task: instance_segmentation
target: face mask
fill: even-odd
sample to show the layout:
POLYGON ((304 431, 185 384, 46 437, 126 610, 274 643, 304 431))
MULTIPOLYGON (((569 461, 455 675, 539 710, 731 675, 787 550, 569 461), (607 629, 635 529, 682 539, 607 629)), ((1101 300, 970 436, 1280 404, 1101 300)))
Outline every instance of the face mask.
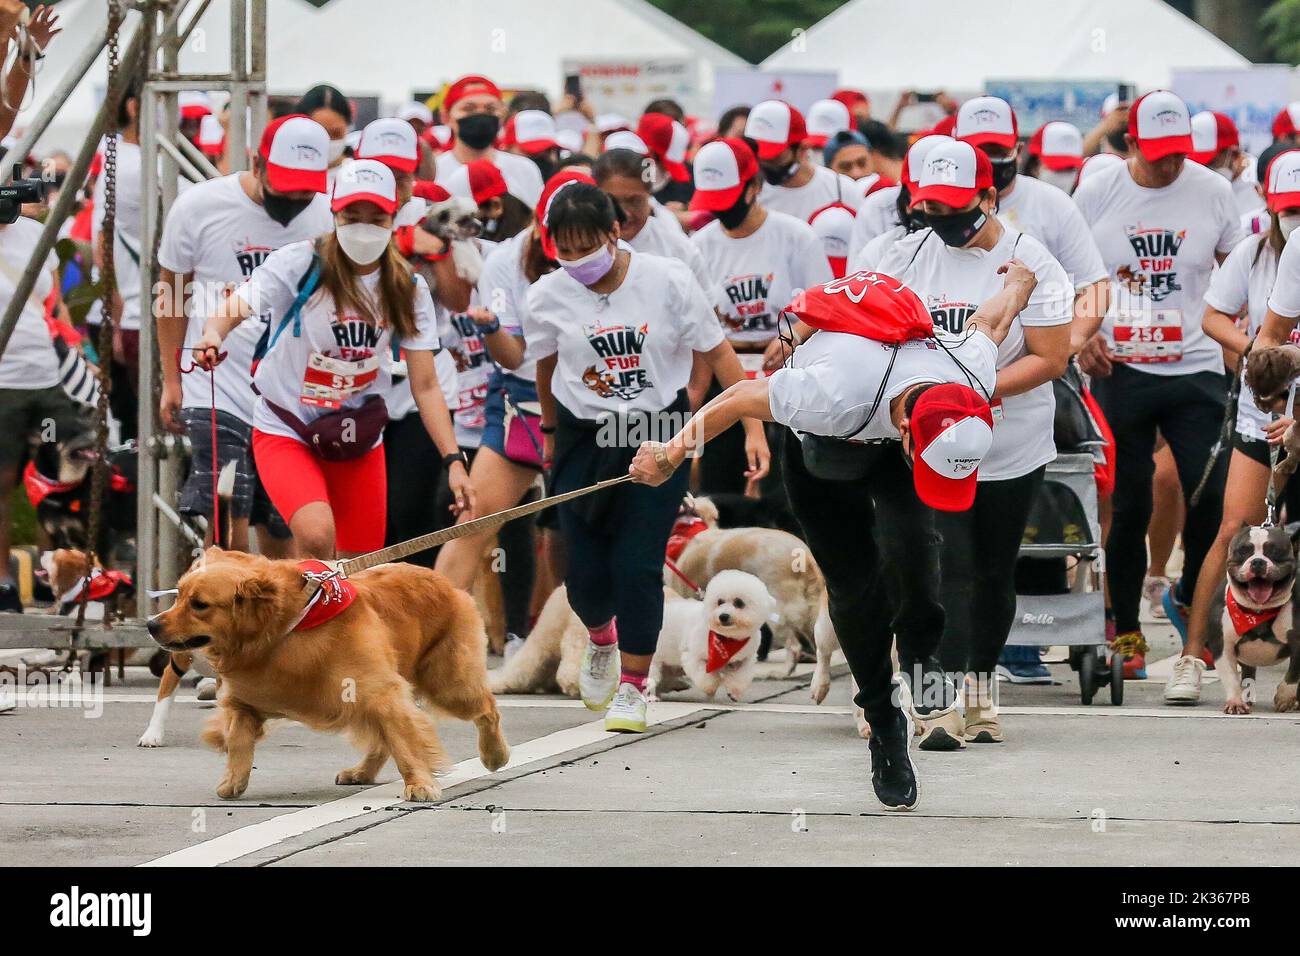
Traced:
POLYGON ((746 199, 745 190, 742 190, 741 194, 733 205, 727 209, 715 212, 715 216, 725 229, 733 230, 739 227, 748 215, 753 206, 753 202, 746 199))
POLYGON ((934 232, 946 245, 956 248, 964 247, 975 237, 987 220, 987 216, 981 207, 977 205, 972 210, 946 215, 927 215, 928 224, 934 232))
POLYGON ((336 227, 335 233, 340 246, 349 259, 358 265, 369 265, 377 261, 387 248, 391 235, 391 229, 370 223, 347 223, 336 227))
POLYGON ((262 205, 268 216, 282 227, 288 227, 292 221, 311 204, 312 199, 294 199, 271 192, 263 186, 262 193, 262 205))
POLYGON ((347 144, 346 139, 332 140, 328 142, 328 160, 331 165, 338 161, 344 154, 347 144))
POLYGON ((1042 181, 1050 184, 1064 191, 1067 195, 1072 193, 1075 187, 1078 175, 1077 170, 1070 169, 1064 170, 1053 170, 1044 168, 1040 170, 1038 178, 1042 181))
POLYGON ((557 263, 574 279, 584 285, 589 286, 598 282, 611 270, 614 264, 614 253, 607 244, 595 251, 577 260, 556 259, 557 263))
POLYGON ((760 166, 764 178, 770 185, 777 186, 782 185, 794 176, 798 172, 800 165, 797 160, 788 166, 780 169, 774 169, 765 165, 760 166))
POLYGON ((907 218, 908 231, 911 232, 926 228, 930 225, 928 216, 919 208, 909 210, 907 218))
POLYGON ((1014 158, 999 160, 992 160, 993 184, 1000 194, 1005 189, 1013 182, 1017 175, 1016 162, 1014 158))
POLYGON ((1300 213, 1287 213, 1279 216, 1279 225, 1284 238, 1288 238, 1291 234, 1300 224, 1300 213))
POLYGON ((500 120, 494 113, 476 113, 464 117, 459 120, 457 130, 457 138, 471 149, 485 149, 491 146, 495 140, 500 127, 500 120))

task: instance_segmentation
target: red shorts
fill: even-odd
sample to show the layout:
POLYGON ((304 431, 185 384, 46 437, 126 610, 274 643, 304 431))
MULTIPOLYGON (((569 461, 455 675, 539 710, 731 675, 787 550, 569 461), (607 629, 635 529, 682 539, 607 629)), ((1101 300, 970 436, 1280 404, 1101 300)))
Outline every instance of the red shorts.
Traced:
POLYGON ((360 457, 345 461, 324 461, 299 440, 266 433, 253 429, 253 452, 259 478, 279 513, 292 525, 293 516, 305 504, 323 501, 330 506, 335 524, 336 549, 341 552, 368 552, 384 546, 386 527, 386 467, 382 444, 378 445, 360 457))

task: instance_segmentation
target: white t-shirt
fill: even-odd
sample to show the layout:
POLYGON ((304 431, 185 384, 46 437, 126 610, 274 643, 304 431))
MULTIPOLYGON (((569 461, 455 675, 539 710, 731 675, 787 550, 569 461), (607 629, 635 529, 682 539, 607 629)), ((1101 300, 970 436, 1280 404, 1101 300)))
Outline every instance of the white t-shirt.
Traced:
MULTIPOLYGON (((505 330, 516 336, 525 337, 525 319, 528 307, 527 298, 529 283, 522 267, 522 257, 525 246, 531 235, 531 229, 526 229, 515 236, 501 242, 486 256, 477 288, 478 297, 484 307, 496 316, 505 330)), ((525 358, 518 368, 505 371, 513 376, 530 382, 536 379, 536 354, 531 342, 525 338, 525 358)))
POLYGON ((1221 176, 1194 162, 1187 162, 1172 185, 1157 189, 1136 185, 1126 163, 1113 165, 1085 180, 1072 196, 1092 232, 1112 282, 1110 308, 1101 329, 1117 359, 1140 371, 1168 376, 1222 370, 1222 353, 1217 344, 1202 333, 1203 299, 1219 252, 1227 254, 1243 235, 1229 184, 1221 176))
MULTIPOLYGON (((1006 228, 993 250, 948 247, 927 228, 897 242, 883 256, 878 269, 908 285, 924 300, 937 328, 954 335, 963 334, 967 320, 983 302, 1003 289, 1006 279, 996 271, 1000 265, 1018 257, 1035 273, 1038 283, 1025 309, 1018 315, 998 350, 997 369, 1003 368, 1027 354, 1024 328, 1068 325, 1072 319, 1074 288, 1060 265, 1037 239, 1006 228)), ((992 404, 994 423, 993 442, 979 469, 979 481, 1002 480, 1020 477, 1053 460, 1056 455, 1053 424, 1055 409, 1053 386, 1048 381, 1024 393, 995 400, 992 404)))
POLYGON ((707 290, 711 284, 702 254, 686 235, 670 211, 665 210, 672 221, 671 225, 663 218, 657 215, 650 216, 635 237, 627 242, 634 251, 680 260, 686 264, 702 288, 707 290))
MULTIPOLYGON (((253 427, 265 433, 297 439, 298 435, 266 406, 269 400, 307 423, 338 408, 357 408, 372 394, 386 394, 391 386, 392 339, 389 327, 372 325, 358 316, 339 315, 329 297, 318 289, 301 309, 301 333, 296 337, 290 324, 259 363, 253 379, 261 395, 254 410, 253 427)), ((312 242, 290 244, 272 253, 236 292, 256 314, 268 313, 274 329, 296 299, 299 280, 311 263, 312 242)), ((436 351, 439 347, 432 299, 423 278, 416 275, 414 292, 417 335, 400 343, 403 349, 436 351)), ((379 279, 378 270, 360 278, 363 288, 373 294, 379 279)))
POLYGON ((802 433, 864 441, 899 440, 900 436, 890 417, 889 402, 911 386, 923 382, 964 384, 990 395, 996 384, 997 347, 981 330, 957 337, 938 332, 947 350, 926 339, 903 342, 890 369, 893 346, 849 333, 819 331, 793 353, 786 366, 774 372, 768 380, 769 402, 774 420, 802 433), (880 385, 889 374, 883 393, 880 385))
POLYGON ((807 223, 814 212, 831 203, 840 202, 857 211, 863 200, 863 191, 853 179, 823 166, 815 166, 811 179, 801 187, 776 186, 765 182, 759 196, 759 203, 768 210, 787 214, 807 223))
POLYGON ((776 335, 779 315, 799 291, 830 281, 833 277, 822 243, 810 225, 792 216, 769 210, 766 219, 754 233, 739 239, 728 236, 716 220, 693 234, 691 239, 703 257, 708 278, 706 296, 725 324, 727 337, 734 341, 765 343, 776 335))
POLYGON ((895 185, 883 188, 865 197, 855 216, 850 244, 851 254, 864 248, 871 239, 899 225, 897 210, 898 195, 902 187, 895 185))
MULTIPOLYGON (((525 203, 531 208, 535 208, 544 187, 542 176, 536 164, 526 157, 494 149, 487 157, 500 171, 510 193, 525 203)), ((437 154, 435 179, 444 185, 450 175, 464 164, 455 156, 453 149, 437 154)))
MULTIPOLYGON (((328 199, 321 193, 285 227, 273 220, 262 207, 248 197, 237 173, 198 184, 177 198, 164 225, 158 253, 159 265, 179 275, 191 275, 186 312, 188 318, 184 343, 196 343, 201 337, 204 324, 230 291, 240 285, 275 250, 289 244, 318 237, 334 228, 328 199)), ((251 424, 256 397, 250 388, 253 353, 269 323, 266 314, 235 327, 222 345, 228 354, 215 376, 217 408, 251 424)), ((208 373, 198 368, 182 377, 183 407, 209 408, 213 398, 208 373)), ((175 361, 173 356, 162 356, 162 362, 175 361)))
MULTIPOLYGON (((51 251, 18 318, 7 347, 0 357, 0 388, 34 390, 57 386, 60 382, 58 361, 42 304, 49 295, 53 286, 57 257, 51 251)), ((0 309, 6 308, 16 289, 16 280, 21 277, 43 230, 43 225, 35 220, 21 216, 14 222, 0 227, 0 309)))
POLYGON ((869 240, 848 262, 848 271, 877 271, 877 265, 888 251, 895 243, 909 235, 907 228, 901 225, 896 225, 869 240))
POLYGON ((1054 186, 1029 176, 1018 175, 1011 193, 999 197, 998 216, 1009 229, 1023 233, 1037 239, 1066 271, 1077 291, 1107 278, 1107 271, 1087 224, 1069 195, 1054 186))
POLYGON ((556 354, 557 362, 551 385, 556 400, 574 416, 591 421, 608 412, 659 411, 670 406, 689 381, 695 352, 709 351, 722 343, 724 335, 690 270, 677 260, 632 251, 626 275, 618 289, 607 296, 598 295, 560 269, 539 279, 528 292, 527 339, 539 358, 556 354))
MULTIPOLYGON (((434 364, 440 388, 450 412, 455 410, 459 384, 455 359, 449 351, 449 337, 454 334, 446 309, 434 302, 435 326, 440 346, 434 357, 434 364)), ((399 360, 390 366, 391 378, 389 388, 383 393, 390 420, 402 419, 419 410, 410 386, 405 350, 399 350, 399 360)))
MULTIPOLYGON (((1268 307, 1270 293, 1278 276, 1279 257, 1274 253, 1266 234, 1248 236, 1239 242, 1213 275, 1205 297, 1206 305, 1234 318, 1245 310, 1248 318, 1247 335, 1253 338, 1261 326, 1268 307)), ((1243 379, 1239 395, 1236 428, 1245 437, 1264 441, 1263 427, 1272 417, 1256 407, 1253 393, 1243 379)))
POLYGON ((685 237, 685 229, 674 211, 670 209, 653 197, 650 198, 653 218, 657 220, 662 224, 671 228, 685 237))

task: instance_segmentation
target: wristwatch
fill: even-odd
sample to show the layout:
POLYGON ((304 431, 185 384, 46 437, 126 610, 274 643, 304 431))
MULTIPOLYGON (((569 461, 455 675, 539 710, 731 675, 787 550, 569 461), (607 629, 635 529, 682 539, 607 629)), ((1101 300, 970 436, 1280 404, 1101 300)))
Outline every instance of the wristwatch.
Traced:
POLYGON ((457 452, 446 455, 442 457, 441 461, 444 468, 448 468, 454 463, 459 462, 468 469, 469 463, 468 458, 464 451, 458 450, 457 452))

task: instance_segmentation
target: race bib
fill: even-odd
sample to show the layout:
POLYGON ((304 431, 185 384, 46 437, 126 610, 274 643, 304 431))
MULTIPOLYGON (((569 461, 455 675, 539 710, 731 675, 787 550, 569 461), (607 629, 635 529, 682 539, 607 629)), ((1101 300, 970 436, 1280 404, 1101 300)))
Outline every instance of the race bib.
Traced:
POLYGON ((319 352, 313 352, 309 358, 301 389, 301 402, 306 405, 329 409, 338 409, 349 398, 368 389, 375 382, 379 369, 380 355, 376 353, 358 360, 347 360, 329 357, 319 352))
POLYGON ((1157 363, 1180 361, 1183 355, 1183 317, 1181 308, 1154 308, 1147 300, 1137 300, 1132 307, 1124 303, 1116 309, 1112 332, 1114 342, 1113 355, 1115 361, 1136 364, 1157 363))
POLYGON ((774 372, 763 370, 764 354, 760 352, 738 352, 737 357, 748 379, 770 376, 774 372))

